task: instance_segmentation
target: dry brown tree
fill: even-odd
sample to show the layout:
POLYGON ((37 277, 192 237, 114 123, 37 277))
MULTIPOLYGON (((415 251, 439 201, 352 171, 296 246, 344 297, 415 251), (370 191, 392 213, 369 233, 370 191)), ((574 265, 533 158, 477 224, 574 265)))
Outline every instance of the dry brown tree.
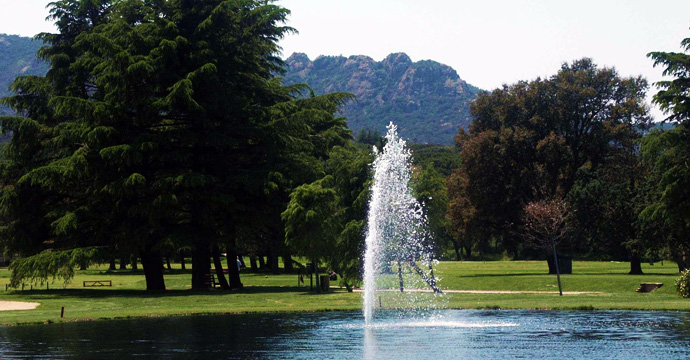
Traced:
POLYGON ((527 240, 532 246, 544 249, 553 253, 554 263, 558 281, 559 293, 562 297, 562 290, 560 278, 560 272, 556 247, 567 232, 566 219, 568 210, 565 201, 559 197, 555 197, 542 200, 534 201, 527 204, 524 208, 523 222, 525 231, 524 235, 527 240))

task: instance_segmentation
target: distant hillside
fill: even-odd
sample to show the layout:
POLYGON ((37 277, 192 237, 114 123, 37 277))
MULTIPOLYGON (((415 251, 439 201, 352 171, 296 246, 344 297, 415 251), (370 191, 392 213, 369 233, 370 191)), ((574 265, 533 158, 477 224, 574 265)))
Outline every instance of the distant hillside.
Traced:
POLYGON ((429 60, 414 62, 404 53, 391 54, 379 63, 366 56, 321 56, 312 61, 304 53, 294 53, 286 61, 288 68, 284 78, 286 84, 305 83, 311 86, 317 94, 339 91, 346 91, 355 94, 358 100, 347 105, 344 109, 350 128, 356 133, 362 130, 372 130, 385 134, 385 126, 391 121, 395 122, 401 136, 415 143, 452 144, 454 135, 458 132, 459 127, 464 127, 471 122, 469 105, 475 98, 479 89, 463 81, 451 67, 429 60))
MULTIPOLYGON (((10 95, 8 87, 18 75, 44 75, 48 69, 48 65, 36 58, 36 53, 43 43, 40 41, 35 41, 31 38, 12 35, 0 34, 0 98, 10 95)), ((7 108, 0 108, 0 115, 9 114, 10 110, 7 108)))

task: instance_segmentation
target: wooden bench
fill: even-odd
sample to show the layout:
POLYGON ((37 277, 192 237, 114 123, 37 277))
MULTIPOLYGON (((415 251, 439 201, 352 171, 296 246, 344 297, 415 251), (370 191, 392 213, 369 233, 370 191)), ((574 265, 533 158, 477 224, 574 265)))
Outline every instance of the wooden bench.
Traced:
POLYGON ((83 281, 83 287, 101 287, 105 286, 112 287, 112 281, 110 280, 99 280, 95 281, 83 281))
POLYGON ((650 283, 642 282, 638 288, 635 291, 644 293, 653 291, 663 286, 663 283, 650 283))

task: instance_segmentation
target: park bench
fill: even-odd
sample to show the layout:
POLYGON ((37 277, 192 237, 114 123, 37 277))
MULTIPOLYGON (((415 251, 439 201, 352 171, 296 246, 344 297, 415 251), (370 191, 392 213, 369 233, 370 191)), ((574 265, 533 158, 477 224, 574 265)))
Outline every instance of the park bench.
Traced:
POLYGON ((642 282, 638 288, 635 290, 638 292, 642 292, 644 293, 653 291, 663 286, 663 283, 650 283, 642 282))
POLYGON ((100 287, 105 286, 112 287, 112 281, 110 280, 98 280, 94 281, 83 281, 83 287, 100 287))

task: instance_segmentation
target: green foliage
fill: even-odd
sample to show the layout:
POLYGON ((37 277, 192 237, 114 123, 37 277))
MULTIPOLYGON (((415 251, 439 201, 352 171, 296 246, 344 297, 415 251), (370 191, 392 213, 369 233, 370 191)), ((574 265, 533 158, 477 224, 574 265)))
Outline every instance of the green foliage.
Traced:
POLYGON ((286 242, 297 250, 297 254, 313 260, 333 251, 336 234, 340 231, 338 217, 336 192, 331 188, 333 180, 332 176, 327 176, 310 184, 305 184, 298 187, 290 194, 290 201, 287 208, 281 215, 285 225, 285 236, 286 242))
POLYGON ((376 62, 367 56, 352 56, 348 58, 340 56, 321 56, 312 61, 304 54, 294 53, 285 61, 288 66, 284 75, 286 83, 305 83, 311 86, 317 94, 335 91, 346 91, 352 93, 357 97, 357 101, 349 104, 343 108, 343 115, 347 117, 349 126, 355 132, 385 133, 387 124, 392 121, 398 126, 399 133, 411 142, 450 145, 454 135, 459 127, 467 127, 471 120, 469 105, 475 98, 479 90, 463 81, 452 68, 433 61, 426 60, 413 63, 405 53, 392 54, 382 61, 376 62))
POLYGON ((369 150, 359 150, 350 145, 333 147, 327 160, 323 163, 324 177, 311 183, 297 187, 290 195, 290 201, 282 217, 285 227, 285 241, 300 254, 312 259, 324 259, 329 267, 338 273, 343 284, 349 288, 361 281, 362 260, 367 204, 369 198, 368 185, 370 180, 369 165, 373 159, 369 150))
POLYGON ((409 148, 412 154, 412 161, 413 165, 425 169, 431 166, 443 176, 447 177, 456 169, 460 167, 460 157, 455 148, 451 146, 430 145, 418 144, 410 144, 409 148))
MULTIPOLYGON (((500 244, 498 248, 514 256, 535 256, 526 252, 520 233, 522 224, 521 218, 525 204, 542 198, 566 197, 578 182, 587 182, 588 168, 596 172, 623 159, 635 159, 635 139, 648 127, 650 119, 644 101, 647 82, 640 78, 621 78, 614 69, 597 67, 590 59, 581 59, 562 66, 559 72, 547 79, 522 82, 486 93, 481 93, 471 107, 475 119, 467 132, 462 129, 456 138, 456 146, 460 149, 461 167, 453 181, 453 193, 459 200, 450 199, 455 210, 449 212, 455 233, 473 236, 480 249, 491 241, 500 244), (466 212, 456 210, 460 204, 469 204, 472 211, 466 212)), ((635 217, 628 214, 626 222, 632 223, 635 217)), ((636 172, 633 166, 628 168, 629 172, 636 172)))
POLYGON ((664 52, 650 52, 647 56, 654 60, 654 66, 664 66, 663 76, 675 77, 673 80, 666 80, 655 83, 657 87, 661 88, 653 98, 653 102, 659 106, 669 117, 665 120, 682 123, 690 120, 690 84, 687 79, 690 78, 690 53, 690 38, 686 38, 681 41, 681 45, 686 53, 664 52))
POLYGON ((356 142, 361 144, 365 144, 371 146, 375 145, 378 147, 382 147, 382 144, 385 139, 383 135, 379 132, 375 130, 363 129, 357 132, 356 138, 356 142))
POLYGON ((339 209, 342 214, 340 218, 342 229, 337 238, 336 247, 327 259, 330 266, 341 275, 341 280, 346 286, 359 284, 362 278, 364 243, 371 177, 370 170, 370 165, 373 161, 373 155, 369 149, 359 150, 351 146, 335 147, 331 152, 329 160, 325 164, 325 170, 335 178, 334 187, 339 196, 339 209))
POLYGON ((687 270, 682 271, 679 277, 675 280, 675 284, 676 290, 681 297, 686 298, 690 298, 690 269, 685 269, 687 270))
POLYGON ((467 260, 472 257, 473 242, 475 238, 481 239, 483 238, 471 232, 482 228, 474 224, 479 220, 476 214, 476 210, 471 203, 468 192, 469 180, 464 168, 460 167, 447 178, 447 189, 448 203, 446 211, 446 219, 447 229, 452 238, 450 239, 453 245, 455 253, 455 260, 461 261, 461 248, 464 249, 467 260))
POLYGON ((642 140, 642 153, 646 162, 652 169, 652 178, 654 182, 654 187, 650 188, 651 198, 648 205, 641 211, 640 216, 641 220, 650 226, 658 226, 663 230, 660 234, 670 240, 668 244, 671 248, 675 259, 681 264, 681 268, 687 268, 690 264, 682 260, 690 249, 690 244, 687 240, 690 229, 688 218, 690 211, 690 201, 687 196, 690 185, 690 170, 687 164, 687 160, 690 156, 690 130, 684 125, 671 130, 663 131, 653 131, 642 140))
POLYGON ((412 185, 415 197, 422 204, 427 217, 428 227, 435 244, 434 249, 439 253, 450 243, 451 239, 448 230, 447 218, 445 217, 448 204, 448 199, 445 176, 438 173, 432 163, 426 167, 413 173, 412 185))
POLYGON ((685 53, 652 52, 647 55, 654 60, 654 66, 664 66, 664 74, 675 79, 655 83, 661 89, 653 96, 653 101, 670 116, 666 119, 677 124, 675 128, 665 131, 661 130, 653 131, 643 139, 641 151, 648 165, 652 170, 652 175, 658 184, 646 208, 641 212, 640 217, 645 223, 662 229, 662 236, 666 239, 680 270, 690 268, 690 261, 686 258, 690 251, 690 244, 688 240, 690 232, 690 221, 688 217, 690 213, 690 170, 687 163, 690 158, 690 109, 690 97, 688 93, 690 86, 690 52, 690 37, 680 41, 685 53))
POLYGON ((12 272, 9 285, 15 288, 26 282, 30 282, 36 284, 43 284, 49 281, 49 278, 56 279, 62 279, 67 285, 74 276, 76 267, 84 268, 92 264, 96 264, 105 262, 106 255, 101 248, 93 247, 56 251, 45 251, 35 255, 22 258, 14 261, 10 264, 9 268, 12 272))
MULTIPOLYGON (((218 0, 201 2, 161 1, 61 0, 49 5, 59 33, 38 35, 45 42, 38 55, 51 66, 44 77, 18 77, 13 84, 14 95, 2 101, 28 118, 3 118, 3 130, 15 132, 4 153, 8 160, 2 167, 3 250, 11 254, 32 256, 44 250, 79 248, 91 245, 106 246, 119 255, 141 254, 148 285, 156 278, 154 289, 163 289, 159 250, 164 247, 187 247, 206 260, 210 249, 222 245, 233 251, 236 239, 282 239, 279 217, 293 187, 316 180, 331 148, 347 144, 351 136, 344 119, 333 114, 353 96, 343 93, 304 97, 305 85, 284 86, 275 75, 281 73, 284 65, 279 55, 278 40, 294 29, 283 26, 289 11, 268 1, 218 0)), ((194 266, 196 285, 206 269, 202 266, 194 266)), ((281 247, 270 243, 271 252, 281 247)))

